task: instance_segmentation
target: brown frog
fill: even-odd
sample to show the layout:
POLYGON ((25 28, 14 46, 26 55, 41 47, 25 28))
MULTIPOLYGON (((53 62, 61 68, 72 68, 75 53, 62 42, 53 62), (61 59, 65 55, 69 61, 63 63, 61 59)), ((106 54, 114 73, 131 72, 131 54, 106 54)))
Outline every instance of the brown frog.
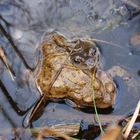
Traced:
POLYGON ((36 80, 38 86, 42 94, 45 94, 46 97, 50 99, 68 99, 74 102, 77 106, 81 108, 88 107, 93 107, 93 101, 95 98, 96 106, 99 108, 106 108, 111 106, 114 102, 116 94, 116 86, 111 76, 102 70, 101 69, 100 52, 97 46, 94 42, 89 39, 81 39, 69 40, 59 33, 55 32, 46 36, 40 48, 41 49, 42 59, 41 67, 37 75, 36 80))

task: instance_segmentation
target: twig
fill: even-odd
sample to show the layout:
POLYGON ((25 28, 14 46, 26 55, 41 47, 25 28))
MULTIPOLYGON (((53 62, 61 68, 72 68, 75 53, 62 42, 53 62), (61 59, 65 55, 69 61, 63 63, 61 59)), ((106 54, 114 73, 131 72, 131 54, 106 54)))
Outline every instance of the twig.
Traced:
POLYGON ((58 132, 51 128, 45 128, 47 127, 43 128, 39 128, 31 129, 31 132, 36 135, 37 133, 38 137, 37 135, 37 140, 39 140, 43 138, 44 137, 56 137, 63 138, 65 140, 79 140, 74 138, 73 138, 64 134, 62 134, 58 132))
POLYGON ((137 133, 132 136, 132 139, 134 139, 138 136, 140 136, 140 129, 137 133))
POLYGON ((13 81, 14 81, 15 75, 14 71, 13 70, 9 64, 8 64, 6 56, 4 51, 0 45, 0 58, 8 70, 9 73, 13 81))
POLYGON ((139 101, 136 108, 134 113, 130 121, 129 123, 128 121, 128 128, 127 126, 126 130, 124 134, 124 138, 126 138, 127 139, 133 126, 138 115, 140 110, 140 99, 139 101))
POLYGON ((20 59, 21 57, 21 59, 23 62, 26 68, 32 70, 32 71, 36 68, 31 68, 27 63, 25 59, 22 54, 21 54, 19 50, 15 44, 12 38, 7 32, 4 28, 0 22, 0 30, 1 30, 3 34, 9 42, 16 52, 18 55, 20 59))
POLYGON ((5 26, 11 26, 11 24, 4 19, 2 15, 0 15, 0 19, 7 25, 5 26))
POLYGON ((122 48, 120 45, 110 42, 98 39, 96 39, 92 38, 91 40, 95 42, 103 43, 109 45, 117 47, 122 48))
POLYGON ((123 0, 121 1, 128 5, 134 7, 132 8, 137 8, 135 9, 140 10, 140 5, 138 5, 131 0, 123 0))

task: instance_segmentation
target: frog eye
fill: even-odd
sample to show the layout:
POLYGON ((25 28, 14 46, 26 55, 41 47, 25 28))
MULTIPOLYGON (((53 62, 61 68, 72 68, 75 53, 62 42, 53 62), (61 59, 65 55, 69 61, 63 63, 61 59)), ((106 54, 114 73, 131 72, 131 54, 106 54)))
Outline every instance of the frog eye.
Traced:
POLYGON ((84 58, 78 55, 75 55, 71 57, 73 63, 78 65, 84 62, 84 58))
POLYGON ((79 64, 82 62, 82 57, 78 56, 75 56, 74 60, 73 58, 74 63, 79 64))

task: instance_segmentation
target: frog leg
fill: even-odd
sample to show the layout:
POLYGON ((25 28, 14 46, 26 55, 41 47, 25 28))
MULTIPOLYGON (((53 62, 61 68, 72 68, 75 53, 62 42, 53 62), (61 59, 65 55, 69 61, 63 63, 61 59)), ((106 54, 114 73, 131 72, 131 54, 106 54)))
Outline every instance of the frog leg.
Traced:
POLYGON ((133 88, 133 89, 137 90, 137 88, 139 85, 139 84, 135 79, 134 81, 133 75, 132 75, 125 69, 119 66, 114 66, 108 70, 107 73, 108 73, 113 77, 119 76, 118 77, 122 78, 122 79, 127 85, 129 90, 133 88))

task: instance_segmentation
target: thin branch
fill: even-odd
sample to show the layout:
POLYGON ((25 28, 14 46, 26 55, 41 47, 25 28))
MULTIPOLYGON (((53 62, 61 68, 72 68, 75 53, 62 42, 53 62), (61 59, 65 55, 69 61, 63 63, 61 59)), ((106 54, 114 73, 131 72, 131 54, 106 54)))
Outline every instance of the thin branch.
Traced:
POLYGON ((121 1, 130 6, 138 10, 140 10, 140 5, 138 5, 131 0, 121 0, 121 1))
POLYGON ((136 120, 140 110, 140 99, 139 101, 136 108, 134 113, 130 121, 129 123, 128 121, 128 128, 127 126, 126 130, 124 134, 124 137, 127 139, 134 124, 136 120))
POLYGON ((0 15, 0 19, 7 25, 5 26, 11 26, 11 24, 4 19, 2 15, 0 15))
POLYGON ((109 45, 117 47, 122 48, 120 45, 110 42, 98 39, 92 38, 93 39, 89 39, 95 42, 103 43, 109 45))

